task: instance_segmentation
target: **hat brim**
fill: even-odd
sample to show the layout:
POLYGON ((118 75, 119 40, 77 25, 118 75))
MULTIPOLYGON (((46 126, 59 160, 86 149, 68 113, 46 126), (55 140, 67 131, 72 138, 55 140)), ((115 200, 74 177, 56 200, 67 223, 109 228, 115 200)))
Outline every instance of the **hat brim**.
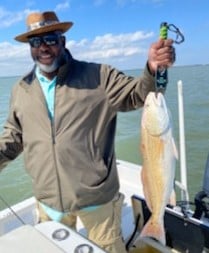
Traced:
POLYGON ((43 27, 38 28, 33 30, 19 35, 15 37, 15 41, 16 40, 20 42, 28 42, 28 39, 30 36, 37 35, 44 33, 55 31, 62 31, 60 32, 64 33, 72 27, 73 23, 71 22, 59 22, 61 23, 47 25, 43 27))

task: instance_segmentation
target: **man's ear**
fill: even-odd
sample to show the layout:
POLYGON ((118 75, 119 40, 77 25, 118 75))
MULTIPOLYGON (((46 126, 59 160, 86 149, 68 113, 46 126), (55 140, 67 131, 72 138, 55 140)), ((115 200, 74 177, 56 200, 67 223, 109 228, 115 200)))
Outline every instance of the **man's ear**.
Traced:
POLYGON ((66 37, 65 36, 61 36, 61 41, 64 48, 66 44, 66 37))

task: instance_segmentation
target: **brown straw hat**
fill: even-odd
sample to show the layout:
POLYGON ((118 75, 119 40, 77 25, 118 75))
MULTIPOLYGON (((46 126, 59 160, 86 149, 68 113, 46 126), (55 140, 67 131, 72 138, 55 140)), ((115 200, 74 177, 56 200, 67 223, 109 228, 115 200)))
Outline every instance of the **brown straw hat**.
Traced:
POLYGON ((33 13, 30 13, 27 18, 26 23, 28 30, 27 32, 19 35, 15 37, 15 40, 22 42, 28 42, 28 38, 31 36, 49 32, 56 31, 60 31, 63 33, 65 32, 72 27, 73 23, 71 22, 60 22, 58 18, 54 12, 50 11, 49 12, 45 12, 41 13, 37 12, 33 13))

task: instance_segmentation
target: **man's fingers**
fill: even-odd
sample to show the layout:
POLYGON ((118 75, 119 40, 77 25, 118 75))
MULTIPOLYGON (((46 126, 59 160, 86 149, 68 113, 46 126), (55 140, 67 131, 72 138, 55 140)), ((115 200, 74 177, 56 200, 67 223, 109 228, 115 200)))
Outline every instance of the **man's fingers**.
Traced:
POLYGON ((159 49, 163 47, 172 46, 173 42, 173 40, 171 39, 165 39, 167 40, 163 39, 159 39, 157 42, 153 43, 151 47, 154 49, 158 50, 159 49))

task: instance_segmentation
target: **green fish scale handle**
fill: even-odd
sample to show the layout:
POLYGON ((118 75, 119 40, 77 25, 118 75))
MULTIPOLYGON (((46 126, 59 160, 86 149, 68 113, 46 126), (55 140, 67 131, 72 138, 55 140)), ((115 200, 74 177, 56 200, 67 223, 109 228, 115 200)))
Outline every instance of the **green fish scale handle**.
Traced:
MULTIPOLYGON (((155 81, 156 91, 157 92, 165 90, 166 86, 167 86, 168 78, 167 69, 162 66, 158 66, 155 77, 155 81)), ((163 39, 167 39, 168 31, 168 26, 166 22, 162 22, 160 26, 160 38, 163 39)))
POLYGON ((163 22, 160 27, 160 38, 163 39, 167 39, 168 31, 168 26, 166 22, 163 22))

